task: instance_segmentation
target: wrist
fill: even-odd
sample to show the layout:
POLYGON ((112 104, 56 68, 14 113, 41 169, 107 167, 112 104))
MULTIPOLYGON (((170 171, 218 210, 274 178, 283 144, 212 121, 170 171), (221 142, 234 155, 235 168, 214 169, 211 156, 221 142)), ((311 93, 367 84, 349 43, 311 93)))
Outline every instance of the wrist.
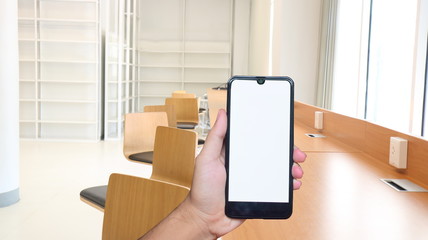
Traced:
POLYGON ((217 236, 210 231, 210 229, 209 224, 204 216, 203 217, 204 214, 195 207, 192 203, 190 198, 188 196, 178 208, 178 213, 180 220, 188 224, 189 224, 192 229, 196 229, 198 230, 194 232, 197 233, 197 234, 194 239, 217 239, 217 236))

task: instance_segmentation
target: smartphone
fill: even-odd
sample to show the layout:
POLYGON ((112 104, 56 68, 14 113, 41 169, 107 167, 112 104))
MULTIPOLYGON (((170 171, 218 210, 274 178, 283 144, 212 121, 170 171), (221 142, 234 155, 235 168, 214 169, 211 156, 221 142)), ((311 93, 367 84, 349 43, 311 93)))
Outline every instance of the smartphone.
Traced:
POLYGON ((225 212, 228 217, 235 218, 286 219, 292 215, 293 195, 293 179, 291 173, 291 169, 293 162, 293 152, 294 84, 292 79, 288 77, 246 76, 234 76, 228 82, 227 108, 228 124, 226 139, 226 149, 225 164, 227 175, 225 212))

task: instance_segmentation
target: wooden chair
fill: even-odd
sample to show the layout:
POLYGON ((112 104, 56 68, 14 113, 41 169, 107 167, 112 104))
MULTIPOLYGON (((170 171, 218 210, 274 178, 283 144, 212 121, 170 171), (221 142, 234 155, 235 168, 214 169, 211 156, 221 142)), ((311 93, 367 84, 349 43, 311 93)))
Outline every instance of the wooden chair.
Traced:
POLYGON ((185 93, 177 92, 173 92, 172 95, 173 98, 196 98, 196 95, 191 93, 185 93))
POLYGON ((197 98, 166 98, 165 101, 165 105, 173 105, 175 109, 176 113, 177 125, 178 128, 189 129, 193 129, 198 125, 199 121, 199 116, 198 103, 197 98))
POLYGON ((168 121, 168 126, 171 127, 175 127, 177 126, 176 113, 173 105, 148 105, 144 107, 144 112, 165 112, 167 113, 168 121))
MULTIPOLYGON (((174 91, 172 94, 172 98, 196 98, 196 95, 192 93, 187 93, 183 90, 184 91, 174 91)), ((206 110, 207 109, 200 108, 199 105, 199 98, 198 101, 198 109, 200 114, 201 112, 206 110)))
POLYGON ((186 93, 186 90, 176 90, 174 91, 172 92, 174 93, 186 93))
POLYGON ((102 237, 103 240, 134 240, 139 238, 156 225, 178 206, 187 196, 189 189, 181 186, 167 183, 151 179, 147 179, 118 174, 111 174, 108 185, 107 198, 104 215, 102 237))
MULTIPOLYGON (((195 132, 187 130, 161 126, 157 128, 156 134, 151 179, 154 179, 180 185, 190 188, 192 183, 196 150, 197 135, 195 132)), ((106 201, 107 185, 106 185, 87 188, 81 191, 80 196, 82 201, 102 211, 105 207, 106 201)))
POLYGON ((219 110, 221 109, 225 109, 226 111, 227 103, 227 90, 223 90, 213 89, 209 88, 208 90, 207 88, 208 105, 210 122, 210 126, 213 127, 219 110))
POLYGON ((125 115, 124 140, 123 150, 125 157, 129 160, 147 163, 152 163, 153 157, 153 152, 155 139, 156 129, 159 126, 168 126, 168 118, 166 112, 145 112, 143 113, 130 113, 125 115))
POLYGON ((187 130, 168 127, 159 126, 156 133, 155 146, 151 179, 155 179, 172 183, 188 187, 191 187, 193 175, 197 143, 197 135, 195 132, 187 130))

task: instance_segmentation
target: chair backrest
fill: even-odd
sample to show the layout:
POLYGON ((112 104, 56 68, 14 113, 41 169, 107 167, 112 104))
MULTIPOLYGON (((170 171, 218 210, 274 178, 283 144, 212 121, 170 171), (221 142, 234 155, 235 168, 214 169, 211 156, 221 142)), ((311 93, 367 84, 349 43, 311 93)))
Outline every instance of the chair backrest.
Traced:
POLYGON ((173 98, 196 98, 196 95, 192 93, 185 93, 177 92, 173 92, 172 95, 173 98))
POLYGON ((198 123, 199 121, 199 115, 198 102, 197 98, 166 98, 165 100, 165 104, 168 105, 173 105, 176 112, 176 118, 178 123, 181 122, 189 122, 198 123))
POLYGON ((154 147, 154 142, 156 131, 157 126, 168 126, 168 121, 166 112, 145 112, 143 113, 130 113, 125 115, 124 138, 124 143, 123 150, 125 157, 129 159, 129 155, 136 153, 149 151, 153 151, 154 147))
POLYGON ((174 93, 186 93, 186 90, 176 90, 174 91, 172 92, 174 93))
POLYGON ((214 124, 216 120, 218 111, 221 109, 225 109, 226 111, 227 103, 227 90, 221 90, 213 89, 209 88, 211 89, 207 89, 208 104, 209 112, 210 123, 211 127, 215 125, 214 124))
POLYGON ((197 134, 193 131, 186 130, 168 127, 163 127, 161 126, 157 128, 155 142, 155 146, 153 158, 153 165, 151 179, 155 179, 172 183, 191 188, 193 175, 197 143, 197 134))
POLYGON ((112 174, 109 180, 103 224, 102 240, 134 240, 139 238, 156 225, 171 212, 184 200, 188 193, 188 188, 155 180, 136 177, 119 174, 112 174))
POLYGON ((167 113, 168 121, 168 126, 172 127, 176 127, 177 126, 176 113, 173 105, 148 105, 144 107, 144 112, 165 112, 167 113))

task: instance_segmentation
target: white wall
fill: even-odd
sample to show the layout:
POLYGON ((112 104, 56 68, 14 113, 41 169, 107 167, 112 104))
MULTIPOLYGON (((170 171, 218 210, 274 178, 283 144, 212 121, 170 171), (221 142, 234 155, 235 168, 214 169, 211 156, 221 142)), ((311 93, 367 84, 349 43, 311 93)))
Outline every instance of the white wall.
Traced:
POLYGON ((248 71, 249 75, 269 75, 269 60, 270 22, 270 0, 252 0, 251 3, 250 34, 249 63, 249 67, 248 71))
MULTIPOLYGON (((272 53, 272 75, 283 75, 290 76, 295 82, 295 99, 310 104, 315 104, 316 100, 319 57, 320 33, 322 10, 322 0, 274 0, 274 7, 272 53)), ((249 65, 249 74, 254 75, 267 75, 269 72, 269 37, 270 33, 269 29, 270 17, 270 0, 253 0, 251 4, 251 25, 250 42, 249 65)))
POLYGON ((273 50, 273 75, 289 75, 295 82, 295 99, 310 104, 315 104, 316 100, 318 73, 319 59, 320 35, 321 37, 322 0, 275 0, 275 6, 273 50))
POLYGON ((355 0, 353 1, 341 0, 338 4, 336 19, 336 26, 334 44, 334 57, 332 81, 332 88, 330 92, 326 92, 323 94, 331 94, 331 106, 324 106, 329 108, 333 111, 353 117, 364 118, 365 110, 366 79, 367 75, 367 60, 368 36, 370 5, 370 0, 355 0))
POLYGON ((251 0, 235 0, 234 5, 234 14, 233 49, 233 75, 247 75, 249 67, 249 45, 250 23, 250 10, 251 0))
MULTIPOLYGON (((413 85, 414 83, 412 105, 413 103, 413 109, 412 133, 419 133, 422 131, 420 121, 423 115, 423 100, 424 94, 427 100, 428 98, 428 93, 424 91, 424 86, 425 82, 424 79, 426 72, 427 62, 428 42, 428 20, 428 1, 419 1, 418 25, 418 31, 416 35, 414 67, 413 85)), ((425 120, 424 131, 423 136, 428 136, 428 116, 426 115, 424 120, 425 120)), ((428 104, 426 104, 424 110, 427 115, 428 113, 428 104)))
POLYGON ((18 65, 18 37, 17 14, 17 1, 9 0, 7 1, 0 1, 0 31, 2 35, 0 39, 0 124, 0 202, 0 207, 7 206, 19 200, 19 106, 18 65))

